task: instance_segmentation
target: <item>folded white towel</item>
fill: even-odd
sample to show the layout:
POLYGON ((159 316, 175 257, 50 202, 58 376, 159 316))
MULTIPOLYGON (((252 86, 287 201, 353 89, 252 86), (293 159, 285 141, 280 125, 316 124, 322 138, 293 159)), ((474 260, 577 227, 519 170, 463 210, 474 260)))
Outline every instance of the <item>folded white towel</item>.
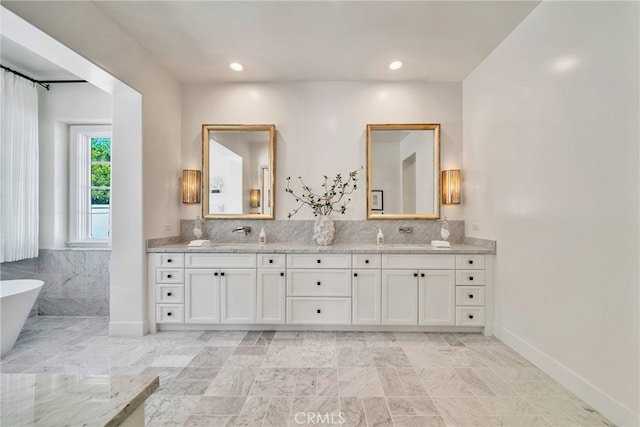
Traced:
POLYGON ((441 240, 432 240, 431 243, 431 245, 437 248, 449 248, 451 247, 450 242, 441 240))
POLYGON ((190 241, 188 245, 190 247, 201 247, 210 246, 210 240, 192 240, 194 241, 190 241))

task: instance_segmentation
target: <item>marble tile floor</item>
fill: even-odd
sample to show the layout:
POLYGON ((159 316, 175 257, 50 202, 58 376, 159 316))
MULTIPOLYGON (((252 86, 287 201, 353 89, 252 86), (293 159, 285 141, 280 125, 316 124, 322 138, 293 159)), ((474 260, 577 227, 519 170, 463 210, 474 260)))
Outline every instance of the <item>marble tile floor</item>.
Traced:
POLYGON ((0 361, 1 373, 46 373, 107 375, 126 374, 154 374, 160 377, 161 387, 146 401, 146 425, 150 427, 197 426, 270 426, 277 427, 307 425, 322 426, 522 426, 558 426, 599 427, 613 424, 498 340, 478 334, 379 332, 203 331, 162 332, 141 337, 108 337, 106 318, 41 317, 24 328, 14 349, 0 361))

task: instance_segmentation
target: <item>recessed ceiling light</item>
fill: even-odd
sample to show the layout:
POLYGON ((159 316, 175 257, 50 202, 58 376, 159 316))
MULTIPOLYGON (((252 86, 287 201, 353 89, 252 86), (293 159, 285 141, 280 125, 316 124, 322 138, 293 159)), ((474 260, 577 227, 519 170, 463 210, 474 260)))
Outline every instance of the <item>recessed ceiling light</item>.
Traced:
POLYGON ((235 62, 230 64, 230 68, 235 71, 242 71, 243 69, 243 68, 242 64, 235 62))
POLYGON ((398 60, 394 61, 389 64, 389 68, 392 70, 397 70, 401 68, 403 64, 401 61, 396 61, 398 60))

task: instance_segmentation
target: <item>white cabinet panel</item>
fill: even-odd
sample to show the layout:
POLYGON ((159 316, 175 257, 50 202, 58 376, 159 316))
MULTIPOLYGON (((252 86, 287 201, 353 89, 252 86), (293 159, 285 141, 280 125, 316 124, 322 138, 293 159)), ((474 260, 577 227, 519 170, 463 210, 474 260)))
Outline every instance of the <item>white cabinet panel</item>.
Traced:
POLYGON ((484 286, 456 286, 456 305, 461 306, 485 306, 485 291, 484 286))
POLYGON ((186 268, 256 268, 256 254, 240 253, 187 253, 185 259, 186 268))
POLYGON ((155 299, 155 303, 184 303, 184 285, 180 284, 156 284, 155 299))
POLYGON ((485 307, 456 307, 456 326, 484 326, 485 322, 485 307))
POLYGON ((456 270, 456 285, 485 285, 485 272, 482 270, 456 270))
POLYGON ((382 259, 382 269, 455 269, 455 256, 453 255, 411 254, 383 254, 382 259))
POLYGON ((363 269, 361 270, 354 270, 352 282, 352 323, 362 325, 381 325, 381 270, 371 270, 363 269))
POLYGON ((170 268, 179 267, 184 267, 184 253, 159 253, 155 255, 157 262, 157 267, 166 267, 170 268))
POLYGON ((221 323, 255 323, 256 315, 256 269, 224 269, 220 273, 221 309, 221 323))
POLYGON ((377 269, 381 268, 382 260, 381 254, 353 254, 352 261, 354 269, 367 269, 371 268, 373 269, 377 269))
POLYGON ((285 318, 286 308, 286 276, 284 270, 267 269, 262 270, 258 270, 257 295, 257 323, 278 324, 284 324, 286 320, 285 318))
POLYGON ((175 323, 179 324, 184 323, 184 306, 181 304, 156 304, 156 323, 164 323, 166 324, 175 323))
POLYGON ((287 268, 351 268, 351 254, 287 254, 287 268))
POLYGON ((185 323, 220 323, 220 278, 218 270, 208 269, 187 269, 185 272, 185 323))
POLYGON ((156 271, 156 283, 184 283, 184 269, 178 268, 158 268, 156 271))
POLYGON ((418 321, 417 308, 418 310, 418 287, 417 272, 410 270, 382 270, 382 324, 389 325, 417 325, 418 321))
POLYGON ((307 324, 330 325, 348 325, 351 321, 351 298, 329 298, 289 297, 287 300, 287 323, 292 324, 307 324))
POLYGON ((351 296, 351 270, 310 270, 288 270, 287 275, 287 296, 351 296))
POLYGON ((419 325, 442 326, 455 325, 455 271, 451 270, 421 270, 419 273, 419 325))
POLYGON ((456 269, 468 269, 466 270, 476 269, 480 270, 485 269, 485 255, 456 255, 456 269))
POLYGON ((286 264, 286 254, 257 254, 257 264, 258 268, 276 268, 280 269, 285 268, 286 264))

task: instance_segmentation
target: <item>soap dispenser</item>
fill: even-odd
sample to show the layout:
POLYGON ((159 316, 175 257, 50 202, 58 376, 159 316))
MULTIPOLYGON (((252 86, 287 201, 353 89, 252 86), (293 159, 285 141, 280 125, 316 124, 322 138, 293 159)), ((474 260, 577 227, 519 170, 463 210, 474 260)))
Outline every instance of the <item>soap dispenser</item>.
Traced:
POLYGON ((377 234, 377 245, 383 245, 384 243, 384 236, 382 231, 380 227, 377 234))
POLYGON ((262 245, 266 244, 266 234, 264 230, 264 227, 262 227, 260 232, 259 235, 259 244, 262 245))

